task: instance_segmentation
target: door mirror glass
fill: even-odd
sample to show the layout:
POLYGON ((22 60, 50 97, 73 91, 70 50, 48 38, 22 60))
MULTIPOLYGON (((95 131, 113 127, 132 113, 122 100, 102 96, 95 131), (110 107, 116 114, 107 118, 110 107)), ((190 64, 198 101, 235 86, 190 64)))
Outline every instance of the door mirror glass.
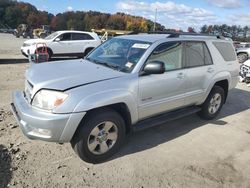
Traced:
POLYGON ((152 61, 148 63, 147 63, 145 67, 144 68, 143 73, 146 74, 163 74, 165 71, 165 66, 163 62, 159 61, 152 61))

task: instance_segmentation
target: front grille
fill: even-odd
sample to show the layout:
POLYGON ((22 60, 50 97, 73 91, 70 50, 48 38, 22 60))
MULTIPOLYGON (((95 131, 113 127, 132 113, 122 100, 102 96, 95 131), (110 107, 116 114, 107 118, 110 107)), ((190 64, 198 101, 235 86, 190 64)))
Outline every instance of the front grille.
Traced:
POLYGON ((246 66, 247 65, 242 65, 240 70, 241 74, 245 76, 246 74, 250 74, 250 67, 246 66))

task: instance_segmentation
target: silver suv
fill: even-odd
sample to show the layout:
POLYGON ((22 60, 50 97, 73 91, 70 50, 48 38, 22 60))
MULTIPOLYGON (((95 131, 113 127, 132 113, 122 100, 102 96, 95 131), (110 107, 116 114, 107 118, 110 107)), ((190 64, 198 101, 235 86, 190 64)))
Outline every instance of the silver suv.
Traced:
POLYGON ((211 119, 216 117, 225 101, 229 90, 235 87, 238 81, 239 68, 232 42, 224 39, 211 36, 191 36, 183 34, 144 34, 142 35, 134 35, 122 36, 111 39, 101 45, 89 54, 85 59, 60 62, 52 62, 33 65, 26 71, 25 91, 14 91, 13 96, 12 111, 24 134, 29 138, 61 143, 70 142, 79 157, 85 161, 93 163, 103 162, 113 155, 120 148, 128 133, 157 125, 196 112, 201 118, 211 119))

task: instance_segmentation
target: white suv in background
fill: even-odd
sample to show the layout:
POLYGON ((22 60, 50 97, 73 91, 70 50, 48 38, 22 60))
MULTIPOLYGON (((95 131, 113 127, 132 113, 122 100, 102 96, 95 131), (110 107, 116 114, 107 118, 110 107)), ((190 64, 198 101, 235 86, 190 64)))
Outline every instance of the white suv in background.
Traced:
POLYGON ((101 44, 101 41, 97 34, 93 32, 89 32, 77 31, 67 30, 69 31, 58 31, 53 33, 44 39, 33 39, 25 41, 22 47, 21 46, 21 51, 24 56, 28 57, 29 54, 35 54, 37 49, 41 48, 43 42, 47 45, 48 49, 49 59, 53 56, 73 56, 82 57, 89 53, 90 51, 101 44))

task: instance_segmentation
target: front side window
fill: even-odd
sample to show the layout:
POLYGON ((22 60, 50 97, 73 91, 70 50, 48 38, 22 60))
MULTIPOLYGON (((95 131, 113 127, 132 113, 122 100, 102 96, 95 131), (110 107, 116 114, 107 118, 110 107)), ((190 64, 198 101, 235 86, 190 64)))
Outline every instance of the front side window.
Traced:
POLYGON ((140 59, 151 44, 150 42, 139 41, 130 39, 112 38, 104 43, 98 47, 91 53, 88 55, 86 59, 92 62, 99 64, 124 72, 131 72, 139 61, 140 59))
POLYGON ((46 37, 45 39, 48 40, 55 38, 58 34, 59 36, 59 32, 55 32, 51 34, 46 37))
POLYGON ((212 64, 212 60, 209 52, 207 47, 204 42, 186 42, 185 49, 185 61, 186 67, 195 67, 199 66, 210 65, 212 64))
POLYGON ((61 41, 70 41, 71 39, 71 33, 65 33, 59 36, 59 37, 61 41))
POLYGON ((150 56, 147 61, 147 63, 154 61, 160 61, 164 63, 165 65, 165 70, 168 71, 179 69, 183 68, 182 67, 182 48, 183 50, 182 43, 180 42, 170 42, 159 45, 150 56))

